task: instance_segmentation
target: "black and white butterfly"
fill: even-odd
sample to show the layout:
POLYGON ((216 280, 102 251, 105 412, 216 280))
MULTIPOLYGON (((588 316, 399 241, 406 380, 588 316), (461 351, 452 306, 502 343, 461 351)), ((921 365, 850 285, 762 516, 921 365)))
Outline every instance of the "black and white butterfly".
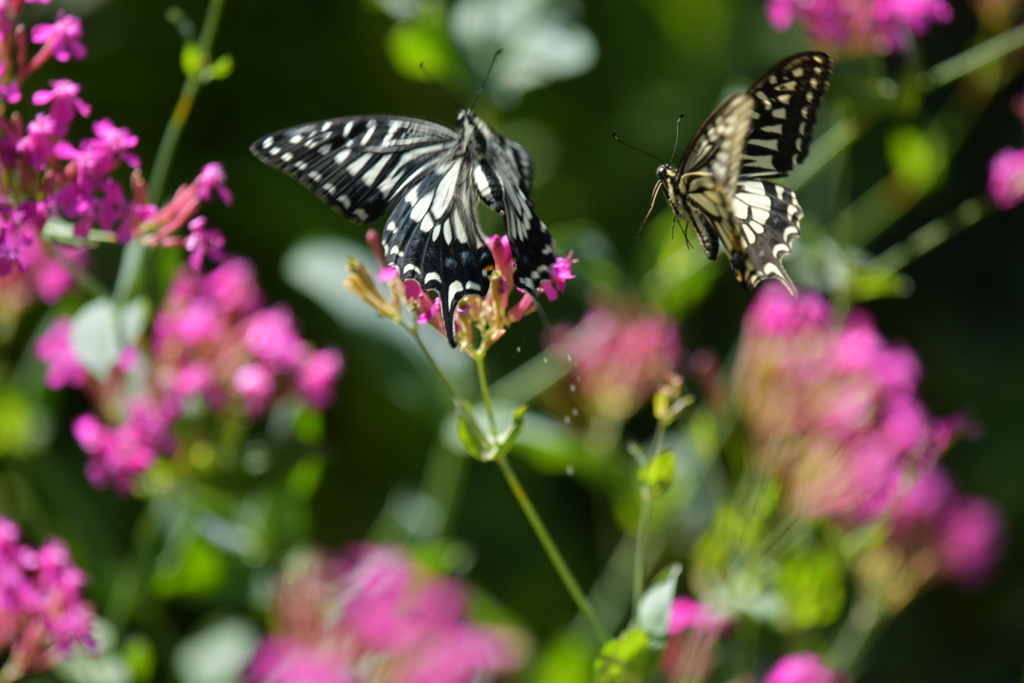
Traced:
POLYGON ((692 140, 677 168, 665 163, 657 168, 658 179, 651 204, 661 189, 676 216, 692 225, 709 259, 716 259, 721 239, 736 279, 749 289, 765 280, 776 279, 796 296, 796 289, 781 263, 781 257, 790 252, 804 214, 792 190, 762 179, 786 176, 807 155, 820 103, 827 89, 834 60, 823 52, 804 52, 789 56, 770 69, 745 92, 728 96, 705 121, 692 140))
POLYGON ((469 294, 485 295, 495 263, 479 225, 475 209, 477 196, 491 209, 503 215, 515 266, 515 285, 535 295, 542 280, 549 279, 556 252, 548 229, 535 213, 532 200, 532 162, 529 154, 521 145, 498 134, 470 110, 460 111, 458 131, 430 121, 400 116, 358 116, 330 119, 285 129, 257 140, 250 148, 257 158, 300 181, 333 207, 359 224, 373 221, 395 206, 381 235, 386 260, 406 280, 415 280, 425 290, 434 289, 440 298, 443 321, 450 344, 455 347, 453 316, 460 299, 469 294))

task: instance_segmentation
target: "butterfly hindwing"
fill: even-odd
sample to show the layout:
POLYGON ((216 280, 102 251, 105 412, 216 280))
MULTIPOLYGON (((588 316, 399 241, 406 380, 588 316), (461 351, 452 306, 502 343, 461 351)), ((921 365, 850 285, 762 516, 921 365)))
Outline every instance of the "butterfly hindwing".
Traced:
POLYGON ((753 289, 764 280, 773 279, 780 281, 795 297, 796 289, 781 263, 781 258, 790 252, 794 241, 800 234, 799 223, 803 216, 803 212, 792 190, 771 182, 757 179, 740 180, 732 203, 738 229, 734 243, 725 242, 736 277, 747 287, 753 289))
POLYGON ((807 157, 821 101, 827 89, 833 65, 832 57, 822 52, 803 52, 789 57, 776 64, 748 89, 748 93, 755 98, 756 104, 750 133, 744 153, 742 174, 744 178, 761 177, 783 177, 807 157))

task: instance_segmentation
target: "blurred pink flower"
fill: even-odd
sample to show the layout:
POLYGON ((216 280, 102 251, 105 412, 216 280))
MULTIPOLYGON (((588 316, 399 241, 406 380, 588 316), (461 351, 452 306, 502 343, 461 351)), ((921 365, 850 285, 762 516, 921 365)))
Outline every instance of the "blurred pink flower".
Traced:
POLYGON ((549 352, 565 357, 575 365, 579 395, 594 416, 612 422, 619 422, 633 415, 652 394, 660 382, 680 364, 684 353, 675 321, 664 314, 597 306, 587 311, 576 326, 559 325, 552 330, 549 352))
POLYGON ((699 681, 705 679, 713 670, 715 663, 715 648, 718 640, 732 629, 733 621, 730 617, 714 613, 706 604, 686 596, 678 596, 674 601, 669 624, 669 638, 661 659, 661 669, 669 681, 699 681))
POLYGON ((30 33, 32 43, 43 45, 41 52, 49 51, 58 62, 67 62, 72 59, 83 60, 87 54, 87 50, 82 40, 84 34, 81 19, 76 16, 68 14, 62 9, 57 12, 55 22, 51 24, 41 23, 33 26, 30 33))
POLYGON ((997 208, 1004 211, 1011 209, 1020 204, 1024 199, 1024 148, 1004 147, 994 154, 989 163, 987 189, 990 197, 997 208))
POLYGON ((867 311, 854 310, 842 326, 832 325, 830 308, 822 296, 811 293, 794 300, 780 287, 762 286, 744 316, 737 358, 732 371, 732 383, 750 439, 751 456, 768 473, 781 478, 790 511, 805 518, 828 517, 850 522, 863 521, 891 511, 919 471, 930 469, 950 443, 952 423, 932 417, 915 393, 921 374, 920 362, 909 347, 892 345, 883 338, 867 311))
POLYGON ((954 8, 945 0, 767 0, 764 9, 769 25, 777 31, 786 31, 798 19, 814 40, 838 46, 856 53, 869 52, 880 54, 900 53, 907 49, 911 35, 921 37, 927 34, 934 24, 949 24, 954 18, 954 8))
POLYGON ((313 352, 303 361, 296 374, 296 384, 304 399, 318 408, 327 408, 333 401, 336 382, 344 370, 345 362, 341 351, 335 348, 324 348, 313 352))
POLYGON ((466 604, 466 588, 455 579, 432 576, 412 562, 400 549, 363 543, 353 547, 339 559, 314 550, 293 558, 279 579, 274 611, 279 630, 266 638, 243 677, 244 683, 343 683, 361 681, 380 683, 470 683, 519 670, 525 655, 522 636, 510 628, 478 626, 462 619, 466 604))
POLYGON ((1003 553, 1007 536, 1007 526, 1003 517, 993 504, 981 497, 964 495, 958 492, 948 471, 938 466, 921 478, 897 507, 892 518, 892 529, 889 546, 898 550, 916 567, 934 567, 932 576, 920 577, 922 581, 950 581, 966 587, 978 587, 988 579, 1003 553), (913 562, 914 556, 937 557, 939 563, 913 562))
POLYGON ((94 609, 90 603, 82 598, 81 591, 87 582, 87 575, 75 565, 66 544, 60 539, 50 539, 37 549, 20 542, 20 530, 17 523, 0 515, 0 652, 8 651, 1 671, 6 681, 46 672, 64 660, 73 644, 92 647, 91 631, 94 609))
POLYGON ((88 380, 88 375, 75 356, 71 345, 70 334, 71 317, 62 317, 55 320, 37 340, 34 349, 36 357, 47 366, 44 375, 44 382, 47 388, 54 391, 67 387, 81 390, 88 380))
POLYGON ((783 656, 775 662, 763 678, 763 683, 843 683, 845 678, 827 667, 816 653, 808 652, 798 652, 783 656))

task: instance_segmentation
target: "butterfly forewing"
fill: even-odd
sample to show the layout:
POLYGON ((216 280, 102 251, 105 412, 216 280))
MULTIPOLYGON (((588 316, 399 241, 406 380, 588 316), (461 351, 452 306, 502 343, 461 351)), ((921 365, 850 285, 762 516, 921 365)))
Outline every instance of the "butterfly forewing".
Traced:
POLYGON ((761 177, 783 177, 807 156, 821 101, 827 90, 834 60, 828 54, 820 52, 804 52, 789 57, 776 64, 748 89, 748 93, 755 98, 756 104, 749 136, 744 153, 742 174, 744 178, 761 177))
POLYGON ((526 149, 494 132, 468 109, 459 114, 459 132, 429 121, 398 116, 362 116, 333 119, 285 129, 256 141, 251 148, 256 157, 292 176, 351 219, 361 223, 373 221, 395 206, 381 237, 386 261, 397 268, 402 278, 438 292, 448 342, 455 346, 454 312, 464 295, 486 293, 494 263, 475 215, 476 198, 503 215, 516 269, 515 285, 534 293, 542 280, 549 278, 555 258, 553 240, 534 210, 531 197, 532 165, 526 149))

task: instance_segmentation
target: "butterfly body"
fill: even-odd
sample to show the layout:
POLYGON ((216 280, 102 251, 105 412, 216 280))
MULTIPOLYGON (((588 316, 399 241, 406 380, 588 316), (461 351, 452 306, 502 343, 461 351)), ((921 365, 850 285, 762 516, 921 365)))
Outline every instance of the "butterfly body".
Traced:
POLYGON ((469 109, 459 112, 457 131, 432 121, 400 116, 355 116, 320 121, 278 131, 255 142, 250 149, 261 160, 295 178, 344 215, 358 223, 372 222, 394 206, 381 235, 385 259, 404 278, 439 293, 444 324, 450 344, 455 346, 454 311, 465 295, 486 293, 494 263, 474 210, 477 198, 504 217, 511 250, 516 263, 515 285, 534 294, 543 279, 548 279, 556 256, 550 233, 534 211, 532 200, 532 162, 526 149, 495 132, 469 109))
POLYGON ((800 233, 799 225, 804 213, 792 191, 762 178, 785 176, 806 157, 821 99, 827 89, 833 59, 823 52, 798 53, 776 64, 746 92, 728 96, 705 121, 687 149, 678 167, 666 164, 659 166, 654 194, 662 191, 676 216, 692 225, 709 259, 716 259, 721 241, 737 281, 751 289, 767 279, 779 280, 794 296, 797 290, 780 262, 800 233))

